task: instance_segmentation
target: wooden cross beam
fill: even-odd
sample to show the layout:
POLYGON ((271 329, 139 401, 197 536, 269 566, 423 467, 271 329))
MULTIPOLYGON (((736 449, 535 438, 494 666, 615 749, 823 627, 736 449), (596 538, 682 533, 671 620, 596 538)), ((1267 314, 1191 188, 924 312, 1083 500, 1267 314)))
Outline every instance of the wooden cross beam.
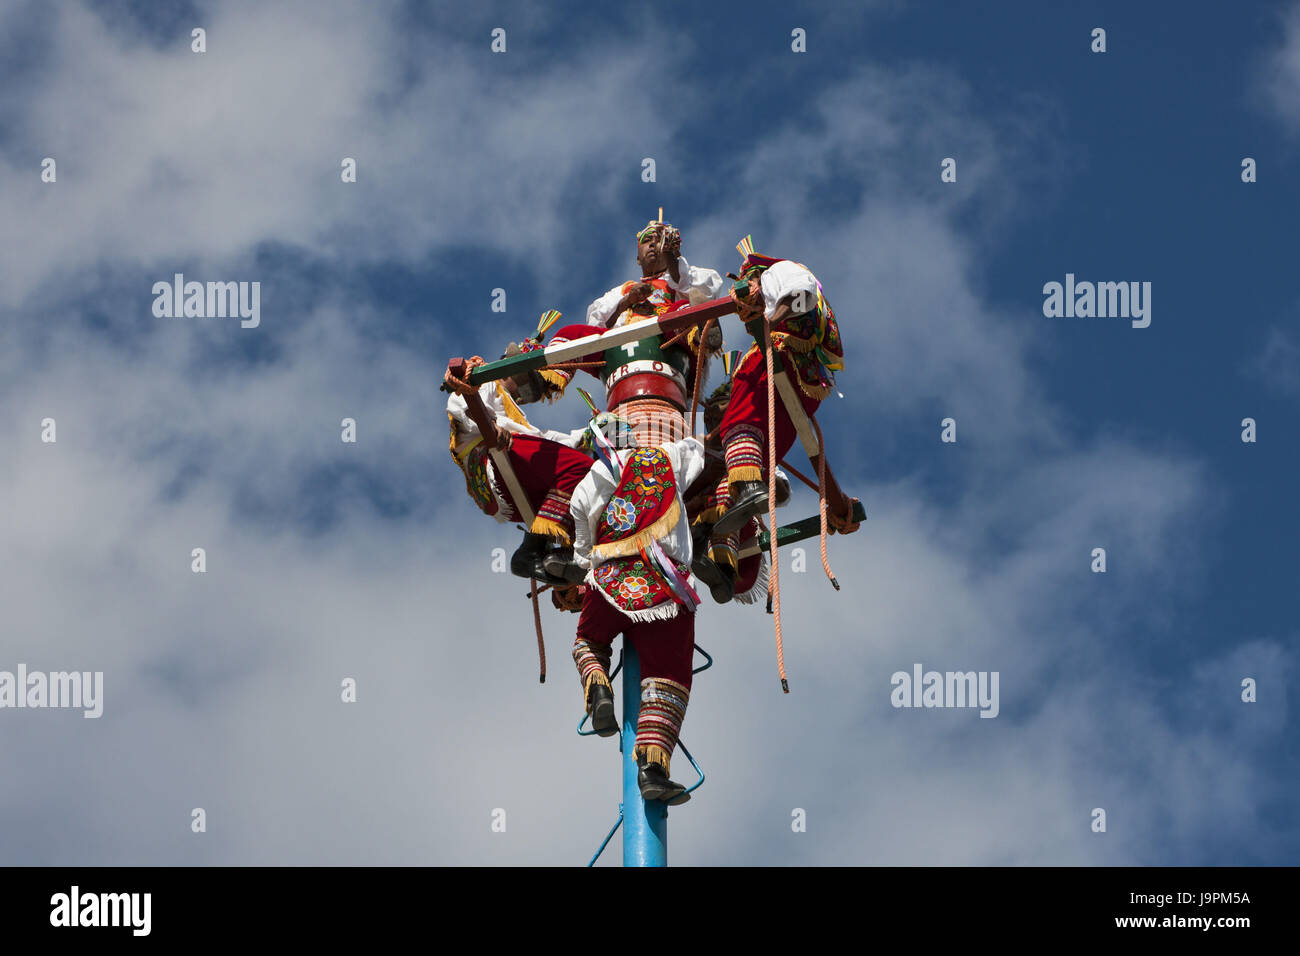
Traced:
POLYGON ((735 312, 735 302, 728 296, 673 311, 657 318, 648 318, 574 340, 478 366, 468 375, 468 383, 473 386, 539 369, 552 364, 577 360, 589 355, 657 335, 670 335, 688 327, 735 312))
MULTIPOLYGON (((820 535, 820 520, 818 515, 777 528, 777 542, 780 547, 820 535)), ((764 531, 737 553, 740 558, 748 557, 769 550, 770 536, 768 532, 764 531)), ((864 505, 860 501, 854 503, 853 516, 855 523, 867 520, 864 505)))

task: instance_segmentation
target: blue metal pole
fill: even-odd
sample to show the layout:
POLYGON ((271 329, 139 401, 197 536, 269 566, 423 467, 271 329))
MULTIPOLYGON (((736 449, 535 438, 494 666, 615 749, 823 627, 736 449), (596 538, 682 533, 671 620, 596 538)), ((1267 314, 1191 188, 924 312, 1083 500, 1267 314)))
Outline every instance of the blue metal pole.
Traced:
POLYGON ((667 863, 667 806, 661 801, 643 801, 638 784, 638 765, 635 753, 635 743, 641 696, 639 660, 631 641, 625 637, 623 642, 622 696, 623 706, 622 748, 623 762, 623 863, 625 867, 665 867, 667 863))

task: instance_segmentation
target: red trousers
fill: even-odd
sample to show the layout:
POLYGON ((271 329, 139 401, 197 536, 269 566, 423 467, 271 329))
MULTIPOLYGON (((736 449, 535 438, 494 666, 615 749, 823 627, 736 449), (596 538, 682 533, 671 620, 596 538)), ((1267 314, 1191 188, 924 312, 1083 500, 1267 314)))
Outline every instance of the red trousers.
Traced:
MULTIPOLYGON (((768 431, 768 381, 765 356, 761 349, 754 349, 748 354, 734 373, 731 394, 719 431, 725 445, 729 431, 737 425, 746 425, 756 428, 766 435, 768 431)), ((775 395, 775 433, 767 437, 775 443, 776 457, 779 462, 791 449, 798 435, 779 390, 775 395)), ((791 383, 805 411, 811 417, 820 405, 820 401, 805 394, 792 378, 791 383)), ((766 473, 767 460, 765 456, 763 466, 766 473)))
POLYGON ((618 634, 624 634, 638 652, 642 680, 649 678, 664 678, 680 684, 689 690, 692 682, 694 639, 694 614, 680 608, 674 618, 635 623, 624 613, 611 605, 606 599, 589 588, 585 598, 577 629, 576 640, 608 646, 618 634))
MULTIPOLYGON (((511 436, 508 459, 528 500, 531 511, 535 514, 544 513, 543 505, 548 497, 552 498, 546 511, 549 516, 559 521, 561 516, 548 514, 562 503, 567 517, 567 503, 573 492, 595 462, 583 452, 539 436, 515 434, 511 436)), ((498 475, 497 490, 505 500, 515 504, 504 479, 498 475)))

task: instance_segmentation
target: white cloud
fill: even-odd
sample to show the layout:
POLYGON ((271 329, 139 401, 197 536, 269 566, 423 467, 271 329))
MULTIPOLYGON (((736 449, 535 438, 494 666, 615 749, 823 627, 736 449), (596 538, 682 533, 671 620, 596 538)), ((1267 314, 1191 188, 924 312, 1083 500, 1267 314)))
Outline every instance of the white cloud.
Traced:
POLYGON ((1300 346, 1290 332, 1282 327, 1276 326, 1270 329, 1262 349, 1249 361, 1245 370, 1248 375, 1255 376, 1272 390, 1283 395, 1300 394, 1300 346))
MULTIPOLYGON (((7 110, 17 111, 25 148, 5 156, 9 209, 0 226, 0 284, 8 304, 16 304, 49 277, 74 275, 104 258, 158 267, 163 278, 176 260, 191 258, 217 266, 242 259, 258 243, 274 241, 308 246, 318 253, 350 260, 422 260, 432 249, 484 245, 559 267, 566 210, 561 201, 572 177, 592 159, 627 149, 624 117, 653 112, 653 92, 639 77, 653 58, 641 44, 598 49, 577 71, 555 64, 540 75, 518 75, 480 46, 400 35, 400 24, 378 6, 341 4, 322 17, 294 4, 233 3, 214 6, 207 17, 208 53, 199 55, 180 42, 161 48, 123 41, 82 5, 61 5, 48 59, 27 89, 8 91, 7 110), (47 155, 60 163, 57 184, 40 182, 38 160, 47 155), (360 164, 357 184, 340 183, 340 161, 348 155, 360 164)), ((589 202, 609 201, 618 178, 604 165, 585 174, 589 202)))
MULTIPOLYGON (((1061 160, 1042 129, 1029 129, 1007 114, 982 119, 963 80, 945 71, 913 67, 898 74, 864 68, 834 85, 801 112, 769 118, 765 137, 745 153, 738 179, 738 201, 716 211, 687 238, 696 246, 730 249, 743 232, 752 231, 759 251, 799 258, 817 272, 834 307, 851 354, 846 376, 858 400, 875 414, 911 418, 920 412, 940 411, 930 423, 937 436, 940 416, 955 416, 961 433, 990 450, 1029 441, 1058 446, 1057 412, 1044 401, 1027 368, 1031 335, 1042 315, 1010 312, 982 298, 980 268, 997 227, 1020 213, 1020 200, 1009 183, 1049 178, 1061 160), (958 158, 958 183, 940 183, 940 159, 958 158), (836 183, 836 202, 826 199, 829 182, 836 183), (971 233, 968 221, 982 224, 971 233)), ((1036 303, 1041 281, 1029 276, 1026 289, 1036 303)), ((1026 116, 1051 110, 1025 105, 1026 116)))
POLYGON ((1273 110, 1286 127, 1292 131, 1300 129, 1300 4, 1292 4, 1279 18, 1279 30, 1282 42, 1266 56, 1259 74, 1259 81, 1266 105, 1273 110))

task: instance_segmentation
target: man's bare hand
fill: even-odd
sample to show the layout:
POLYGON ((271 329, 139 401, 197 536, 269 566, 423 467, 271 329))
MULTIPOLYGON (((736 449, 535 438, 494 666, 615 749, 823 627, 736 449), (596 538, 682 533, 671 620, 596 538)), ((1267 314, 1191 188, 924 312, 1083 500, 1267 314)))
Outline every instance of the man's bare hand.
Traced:
POLYGON ((467 360, 456 358, 450 360, 444 374, 444 382, 447 390, 465 397, 476 393, 477 389, 470 385, 467 380, 468 375, 476 365, 484 364, 480 357, 476 356, 467 360))
POLYGON ((846 497, 842 499, 839 514, 833 513, 827 513, 827 523, 832 533, 849 534, 860 529, 861 523, 854 520, 854 508, 860 500, 846 497))
POLYGON ((736 304, 737 313, 743 321, 748 322, 755 318, 763 316, 765 305, 761 290, 755 290, 755 283, 751 280, 749 294, 744 298, 738 297, 734 290, 730 293, 732 299, 736 304))
POLYGON ((629 305, 634 305, 646 301, 652 294, 654 290, 652 286, 646 282, 638 282, 630 288, 625 297, 629 305))
POLYGON ((681 240, 680 233, 673 233, 668 236, 662 249, 662 254, 665 266, 674 284, 679 284, 681 280, 679 261, 681 240))

